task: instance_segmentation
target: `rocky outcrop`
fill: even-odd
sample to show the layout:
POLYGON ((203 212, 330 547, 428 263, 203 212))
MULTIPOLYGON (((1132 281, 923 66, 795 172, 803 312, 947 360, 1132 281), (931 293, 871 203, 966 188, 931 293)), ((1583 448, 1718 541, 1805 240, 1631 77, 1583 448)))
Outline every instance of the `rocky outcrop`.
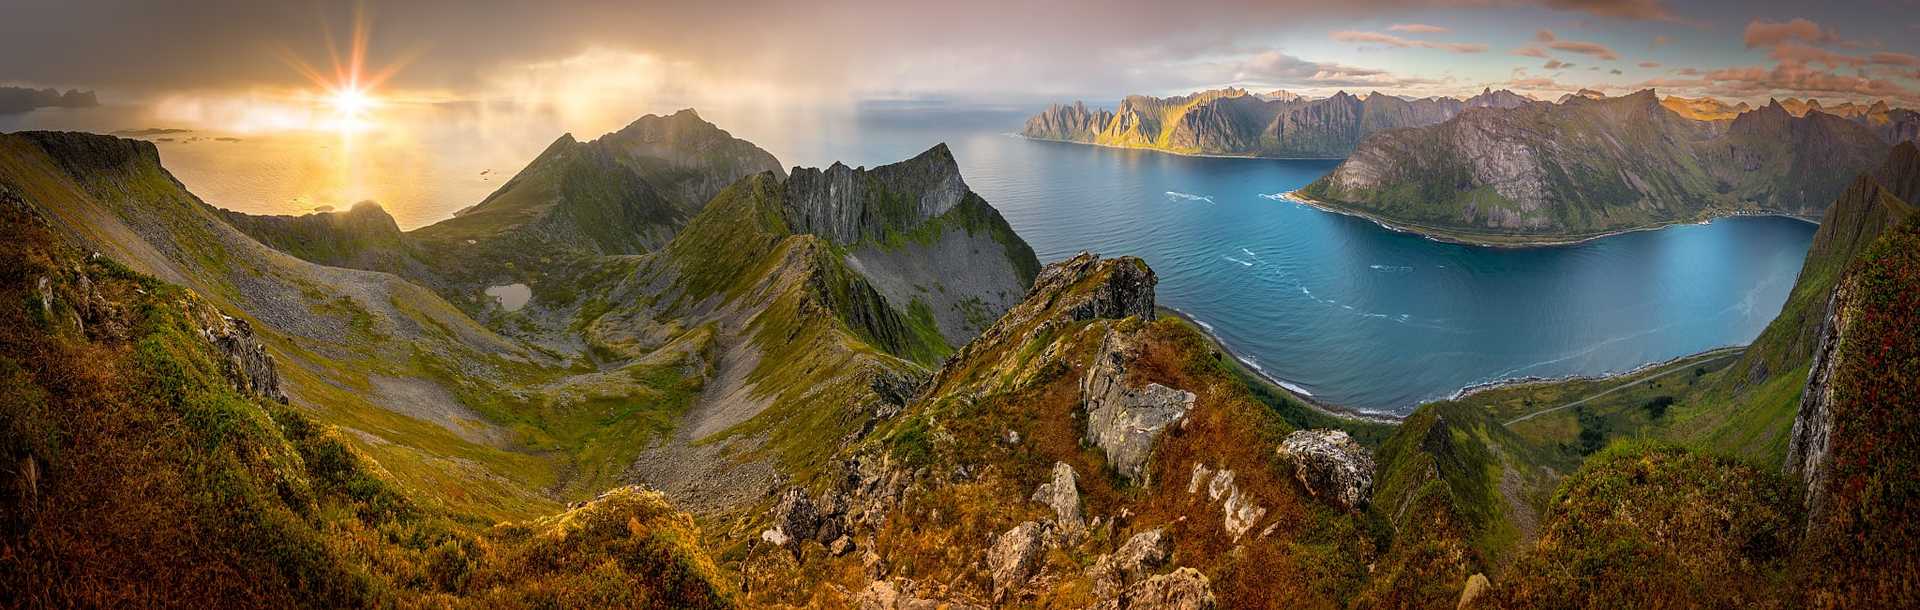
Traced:
POLYGON ((923 597, 918 584, 908 579, 874 580, 854 599, 860 610, 984 610, 984 607, 964 602, 923 597))
POLYGON ((1116 472, 1132 484, 1147 484, 1147 467, 1155 442, 1167 427, 1181 420, 1193 406, 1197 396, 1190 392, 1153 383, 1137 389, 1126 386, 1125 378, 1127 363, 1135 357, 1135 347, 1126 333, 1110 329, 1081 382, 1081 393, 1087 415, 1085 438, 1087 443, 1101 448, 1116 472))
POLYGON ((1048 265, 1040 272, 1028 294, 1029 301, 1038 295, 1064 305, 1070 320, 1119 319, 1137 316, 1144 320, 1154 320, 1156 315, 1154 289, 1158 281, 1155 273, 1138 258, 1126 257, 1104 261, 1097 255, 1084 251, 1069 259, 1048 265))
POLYGON ((1194 463, 1187 487, 1187 493, 1191 495, 1205 492, 1205 498, 1210 502, 1221 503, 1223 528, 1236 540, 1248 533, 1267 513, 1267 509, 1257 504, 1251 496, 1243 492, 1234 482, 1235 474, 1231 469, 1214 470, 1201 463, 1194 463))
POLYGON ((854 550, 854 535, 869 533, 883 525, 887 512, 898 505, 913 476, 910 471, 895 466, 888 454, 859 455, 839 464, 832 470, 841 474, 817 501, 806 490, 796 487, 785 489, 768 514, 769 527, 759 534, 762 541, 799 553, 804 542, 818 542, 834 555, 841 555, 854 550))
POLYGON ((996 602, 1004 601, 1021 588, 1036 574, 1043 563, 1045 551, 1052 533, 1048 526, 1040 522, 1027 521, 997 536, 986 555, 986 561, 993 587, 993 596, 996 602))
POLYGON ((1102 109, 1090 111, 1083 103, 1077 101, 1071 105, 1052 104, 1045 110, 1028 120, 1022 133, 1031 138, 1069 142, 1092 143, 1097 136, 1116 117, 1112 111, 1102 109))
POLYGON ((1813 360, 1790 435, 1784 472, 1802 481, 1810 524, 1819 522, 1826 504, 1829 474, 1828 461, 1834 424, 1835 374, 1843 365, 1843 352, 1838 349, 1846 333, 1848 319, 1846 315, 1851 293, 1847 284, 1842 283, 1830 294, 1821 325, 1813 360))
POLYGON ((1039 486, 1032 497, 1032 501, 1047 505, 1055 514, 1055 524, 1070 538, 1075 537, 1086 529, 1082 514, 1081 498, 1078 491, 1076 474, 1071 466, 1063 462, 1056 462, 1052 470, 1051 480, 1039 486))
POLYGON ((1151 577, 1128 587, 1122 595, 1117 598, 1103 601, 1093 606, 1098 610, 1210 610, 1217 605, 1208 578, 1195 569, 1184 567, 1170 573, 1151 577))
POLYGON ((1315 497, 1346 510, 1358 510, 1370 497, 1376 465, 1369 453, 1342 430, 1317 429, 1296 431, 1287 435, 1276 451, 1293 465, 1295 478, 1315 497))
POLYGON ((190 297, 182 302, 182 307, 191 323, 199 330, 199 335, 214 347, 224 358, 222 364, 225 375, 235 387, 243 392, 285 404, 290 399, 282 389, 274 359, 267 351, 246 320, 226 316, 211 306, 190 297))
POLYGON ((1089 576, 1093 584, 1095 597, 1101 599, 1117 599, 1123 594, 1127 586, 1145 577, 1168 561, 1172 548, 1172 537, 1162 527, 1134 534, 1114 552, 1100 557, 1089 571, 1089 576))

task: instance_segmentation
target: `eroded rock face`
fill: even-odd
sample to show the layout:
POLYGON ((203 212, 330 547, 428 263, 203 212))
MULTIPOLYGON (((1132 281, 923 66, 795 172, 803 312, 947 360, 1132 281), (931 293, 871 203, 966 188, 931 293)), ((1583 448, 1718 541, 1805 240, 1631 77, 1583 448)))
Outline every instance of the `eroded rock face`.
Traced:
POLYGON ((245 320, 226 316, 209 305, 190 299, 182 304, 191 322, 199 329, 201 337, 213 345, 224 357, 223 367, 228 378, 239 390, 286 404, 289 399, 281 387, 274 360, 245 320))
POLYGON ((959 203, 968 191, 953 157, 945 144, 940 144, 912 159, 871 169, 851 168, 837 162, 826 169, 796 168, 789 179, 783 204, 789 221, 796 232, 818 235, 838 244, 852 244, 868 238, 882 238, 888 229, 905 230, 945 213, 959 203))
POLYGON ((1344 431, 1319 429, 1294 431, 1284 439, 1277 451, 1293 463, 1296 477, 1314 496, 1343 509, 1354 510, 1364 505, 1371 493, 1375 471, 1375 464, 1370 455, 1344 431))
POLYGON ((797 553, 802 542, 813 541, 824 545, 832 555, 842 555, 854 549, 853 537, 860 532, 870 532, 882 525, 887 511, 898 504, 913 474, 894 465, 888 456, 860 455, 839 464, 840 478, 817 500, 802 488, 794 487, 786 489, 770 511, 769 528, 761 533, 761 539, 797 553))
POLYGON ((1147 481, 1146 468, 1154 443, 1167 427, 1181 420, 1193 406, 1196 398, 1193 393, 1152 383, 1138 389, 1127 387, 1124 380, 1127 363, 1134 358, 1135 347, 1125 333, 1110 330, 1081 384, 1081 390, 1088 417, 1085 440, 1103 450, 1116 471, 1131 483, 1144 485, 1147 481))
POLYGON ((1056 462, 1053 468, 1051 481, 1041 485, 1032 496, 1032 500, 1049 506, 1055 513, 1056 524, 1066 533, 1071 536, 1083 531, 1085 527, 1082 515, 1081 499, 1078 491, 1076 474, 1071 466, 1063 462, 1056 462))
POLYGON ((993 593, 995 601, 1004 601, 1015 591, 1022 587, 1036 574, 1042 563, 1049 531, 1046 525, 1029 520, 996 537, 986 558, 993 584, 993 593))
POLYGON ((1193 568, 1184 567, 1170 573, 1149 578, 1128 587, 1120 597, 1104 601, 1093 607, 1099 610, 1209 610, 1217 606, 1208 578, 1193 568))
POLYGON ((1833 376, 1840 368, 1843 354, 1838 349, 1847 327, 1846 306, 1852 291, 1845 281, 1830 295, 1825 316, 1820 327, 1819 337, 1798 413, 1790 434, 1788 452, 1784 466, 1786 473, 1803 481, 1810 523, 1818 522, 1827 497, 1828 459, 1830 450, 1834 395, 1833 376))

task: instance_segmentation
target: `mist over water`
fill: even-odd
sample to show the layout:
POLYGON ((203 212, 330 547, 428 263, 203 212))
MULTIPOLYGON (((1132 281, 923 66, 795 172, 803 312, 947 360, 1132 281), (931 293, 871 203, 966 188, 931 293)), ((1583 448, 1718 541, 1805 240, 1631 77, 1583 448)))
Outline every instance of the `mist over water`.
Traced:
MULTIPOLYGON (((1572 246, 1518 249, 1491 249, 1444 244, 1296 204, 1279 196, 1331 170, 1335 162, 1199 158, 1024 140, 1014 136, 1028 109, 989 112, 882 108, 846 115, 703 113, 703 117, 773 153, 787 166, 876 165, 901 160, 946 141, 956 155, 967 183, 1000 211, 1046 262, 1082 251, 1143 257, 1159 274, 1159 302, 1193 315, 1261 370, 1322 401, 1366 410, 1405 413, 1422 401, 1445 397, 1463 386, 1510 377, 1605 373, 1753 339, 1780 310, 1816 227, 1786 218, 1740 218, 1623 235, 1572 246)), ((215 205, 256 213, 295 214, 370 198, 381 202, 406 229, 423 226, 479 201, 564 131, 558 124, 501 124, 476 118, 469 110, 428 121, 404 134, 366 135, 347 156, 322 134, 248 136, 239 141, 181 141, 193 133, 159 145, 163 161, 188 187, 215 205)), ((41 128, 107 131, 157 126, 36 112, 0 121, 0 131, 41 128)))

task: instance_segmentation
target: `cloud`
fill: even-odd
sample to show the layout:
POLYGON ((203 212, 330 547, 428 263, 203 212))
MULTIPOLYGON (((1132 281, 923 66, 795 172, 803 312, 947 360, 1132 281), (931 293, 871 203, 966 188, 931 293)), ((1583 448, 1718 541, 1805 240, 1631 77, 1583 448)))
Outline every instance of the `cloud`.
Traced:
POLYGON ((1437 80, 1396 75, 1384 70, 1305 60, 1277 50, 1268 50, 1247 57, 1230 66, 1230 71, 1217 80, 1223 82, 1306 88, 1315 87, 1356 87, 1399 88, 1438 84, 1437 80))
POLYGON ((1802 64, 1821 64, 1830 67, 1850 66, 1857 67, 1867 64, 1867 59, 1853 56, 1840 54, 1795 42, 1783 42, 1773 47, 1768 56, 1778 62, 1802 64))
POLYGON ((1451 30, 1445 27, 1425 24, 1396 24, 1386 28, 1390 31, 1423 34, 1447 33, 1451 30))
POLYGON ((1547 54, 1543 49, 1536 47, 1523 47, 1512 50, 1510 53, 1517 56, 1539 58, 1548 58, 1547 54))
POLYGON ((1796 18, 1786 22, 1773 22, 1753 20, 1745 27, 1744 40, 1747 48, 1771 47, 1788 41, 1795 40, 1817 45, 1836 44, 1848 45, 1853 44, 1841 38, 1834 32, 1804 18, 1796 18))
POLYGON ((1638 67, 1651 69, 1652 68, 1657 68, 1661 66, 1660 62, 1652 61, 1644 61, 1637 63, 1638 67))
POLYGON ((1563 40, 1558 38, 1550 29, 1539 29, 1535 36, 1536 41, 1545 43, 1548 48, 1573 53, 1594 56, 1604 60, 1619 60, 1619 55, 1609 47, 1600 43, 1563 40))
POLYGON ((1872 64, 1911 67, 1920 67, 1920 57, 1911 54, 1890 52, 1875 52, 1869 58, 1872 64))
POLYGON ((1662 21, 1678 21, 1661 0, 1542 0, 1539 4, 1551 8, 1582 12, 1599 16, 1635 20, 1662 21))
POLYGON ((1376 44, 1400 48, 1423 48, 1444 50, 1456 53, 1480 53, 1487 50, 1487 45, 1475 43, 1440 43, 1418 40, 1413 40, 1384 33, 1346 30, 1329 33, 1331 38, 1338 41, 1368 44, 1376 44))
POLYGON ((1620 75, 1624 73, 1621 70, 1617 69, 1612 69, 1611 71, 1610 69, 1610 74, 1616 75, 1620 75))
POLYGON ((1671 39, 1665 35, 1656 35, 1652 40, 1649 47, 1656 49, 1671 43, 1671 39))
POLYGON ((1552 59, 1542 66, 1544 69, 1553 70, 1569 68, 1573 67, 1574 64, 1563 62, 1557 59, 1552 59))

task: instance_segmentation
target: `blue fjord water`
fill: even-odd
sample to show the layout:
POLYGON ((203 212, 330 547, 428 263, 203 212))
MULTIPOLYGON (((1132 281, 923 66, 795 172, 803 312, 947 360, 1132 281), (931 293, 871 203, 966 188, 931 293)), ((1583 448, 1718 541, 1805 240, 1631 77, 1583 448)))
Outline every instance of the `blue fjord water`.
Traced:
POLYGON ((1200 158, 1027 140, 1008 135, 1008 121, 873 123, 831 141, 769 147, 787 163, 812 165, 838 159, 869 165, 905 158, 940 140, 951 145, 969 185, 1000 210, 1045 262, 1083 251, 1142 256, 1159 275, 1159 302, 1200 319, 1253 366, 1328 403, 1377 412, 1407 413, 1420 402, 1448 396, 1463 386, 1506 378, 1615 372, 1716 347, 1749 343, 1780 310, 1816 227, 1794 219, 1747 217, 1620 235, 1570 246, 1504 249, 1452 245, 1384 229, 1368 221, 1321 211, 1277 197, 1326 173, 1335 162, 1200 158))
MULTIPOLYGON (((1753 339, 1783 304, 1815 227, 1780 218, 1742 218, 1617 236, 1573 246, 1513 250, 1447 245, 1267 196, 1298 188, 1332 168, 1333 162, 1195 158, 1026 140, 1010 136, 1031 109, 986 112, 920 108, 876 109, 848 118, 791 116, 780 113, 711 113, 710 120, 771 151, 789 165, 822 166, 837 160, 868 167, 910 157, 941 141, 950 144, 968 184, 998 208, 1045 262, 1083 251, 1142 256, 1160 275, 1159 302, 1192 314, 1255 366, 1329 404, 1404 414, 1422 401, 1446 396, 1466 385, 1512 377, 1604 373, 1753 339)), ((444 218, 495 188, 494 175, 538 154, 561 126, 517 125, 526 136, 500 145, 501 154, 472 158, 473 143, 502 140, 500 133, 471 131, 472 121, 433 121, 453 133, 373 157, 376 165, 388 165, 392 156, 447 161, 448 166, 393 172, 313 172, 310 147, 297 138, 248 134, 236 141, 189 138, 160 143, 162 159, 193 190, 215 204, 254 213, 301 213, 320 203, 342 208, 358 199, 324 200, 325 188, 307 188, 349 174, 362 189, 334 191, 379 200, 411 229, 444 218)), ((29 114, 28 120, 0 121, 0 129, 55 128, 107 131, 151 125, 103 111, 29 114)))

